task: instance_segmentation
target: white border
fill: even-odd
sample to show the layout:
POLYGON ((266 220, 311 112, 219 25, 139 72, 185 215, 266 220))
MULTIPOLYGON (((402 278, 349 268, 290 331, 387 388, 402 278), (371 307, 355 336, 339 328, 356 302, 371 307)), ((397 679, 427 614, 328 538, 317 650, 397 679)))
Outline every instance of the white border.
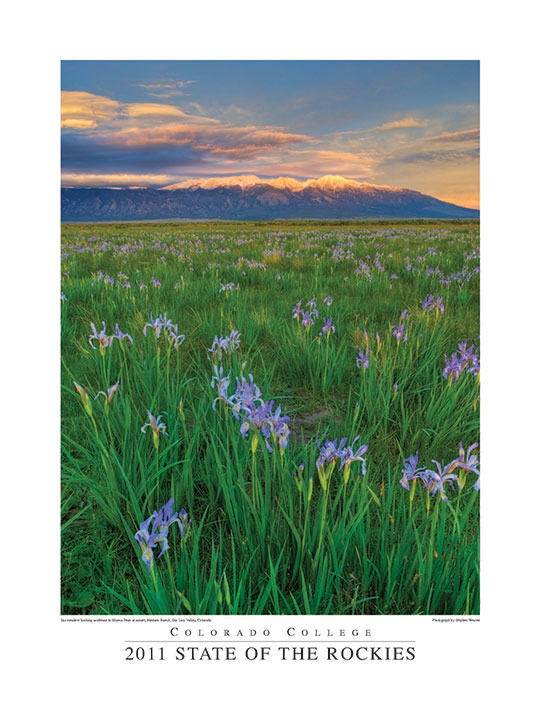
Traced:
POLYGON ((220 713, 221 717, 329 716, 373 713, 382 718, 472 717, 496 710, 517 715, 532 701, 532 647, 528 640, 535 613, 532 580, 537 562, 532 513, 537 507, 535 450, 537 326, 532 320, 537 227, 531 209, 536 207, 536 81, 532 74, 535 24, 524 1, 483 13, 479 3, 386 2, 382 6, 348 3, 340 0, 316 10, 313 3, 277 1, 268 6, 249 2, 207 3, 197 9, 174 2, 95 2, 89 3, 57 2, 10 7, 5 13, 4 150, 7 157, 1 182, 8 220, 3 225, 4 324, 3 414, 5 513, 4 620, 10 676, 9 688, 21 716, 50 706, 58 718, 114 717, 131 713, 220 713), (58 374, 59 85, 60 59, 481 59, 482 93, 482 334, 483 367, 482 460, 482 616, 480 624, 433 625, 428 618, 374 618, 380 628, 393 634, 413 627, 421 652, 410 665, 278 663, 264 667, 222 663, 127 667, 110 632, 95 626, 64 626, 58 619, 59 550, 58 525, 58 374))

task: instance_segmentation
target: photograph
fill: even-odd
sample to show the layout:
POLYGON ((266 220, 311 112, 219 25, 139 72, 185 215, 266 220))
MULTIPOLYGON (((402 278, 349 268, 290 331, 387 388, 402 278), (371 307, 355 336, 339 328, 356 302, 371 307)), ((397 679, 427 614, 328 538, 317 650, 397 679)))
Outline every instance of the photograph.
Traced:
POLYGON ((480 616, 480 60, 61 60, 61 98, 60 359, 60 616, 480 616))

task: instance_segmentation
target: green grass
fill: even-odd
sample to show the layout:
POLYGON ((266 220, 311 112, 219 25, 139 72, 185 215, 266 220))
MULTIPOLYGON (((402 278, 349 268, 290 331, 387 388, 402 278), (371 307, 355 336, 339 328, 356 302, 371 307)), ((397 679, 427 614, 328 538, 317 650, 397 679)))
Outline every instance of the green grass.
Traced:
POLYGON ((400 486, 402 460, 418 451, 421 466, 455 459, 460 441, 466 447, 479 439, 478 381, 470 372, 451 383, 443 377, 444 362, 464 339, 479 345, 479 275, 471 271, 477 266, 478 227, 476 223, 408 223, 351 223, 79 225, 63 226, 62 379, 62 613, 241 614, 471 614, 479 613, 479 497, 469 476, 463 490, 450 491, 448 504, 416 485, 414 494, 400 486), (207 356, 214 337, 228 334, 232 328, 241 331, 240 350, 221 362, 234 378, 251 372, 265 399, 274 399, 291 418, 291 435, 286 450, 268 453, 260 436, 257 451, 239 432, 240 424, 222 402, 213 410, 212 365, 207 356), (175 525, 169 531, 170 548, 148 573, 134 536, 140 523, 173 496, 176 510, 186 508, 192 524, 182 541, 175 525), (346 484, 338 465, 322 483, 315 465, 319 453, 316 441, 346 437, 368 444, 366 475, 356 462, 346 484), (177 350, 143 329, 152 314, 166 313, 186 338, 177 350), (88 344, 91 321, 100 331, 103 320, 110 335, 116 324, 135 341, 116 341, 102 353, 88 344), (308 332, 291 315, 295 303, 316 298, 320 318, 308 332), (141 433, 148 411, 162 415, 168 432, 155 447, 151 432, 141 433), (443 297, 445 314, 422 312, 421 303, 427 294, 443 297), (443 286, 429 267, 451 277, 467 264, 472 277, 443 286), (408 309, 408 341, 398 343, 390 329, 408 309), (333 318, 336 333, 318 339, 323 316, 333 318), (370 365, 366 370, 356 368, 357 348, 369 349, 370 365), (110 405, 95 393, 121 381, 110 405), (361 258, 368 264, 371 279, 354 272, 361 258), (88 413, 72 382, 88 390, 88 413), (240 290, 220 294, 221 283, 233 282, 240 290), (99 272, 114 278, 114 285, 99 279, 99 272), (378 252, 383 271, 372 264, 378 252), (329 309, 322 301, 328 295, 334 299, 329 309))

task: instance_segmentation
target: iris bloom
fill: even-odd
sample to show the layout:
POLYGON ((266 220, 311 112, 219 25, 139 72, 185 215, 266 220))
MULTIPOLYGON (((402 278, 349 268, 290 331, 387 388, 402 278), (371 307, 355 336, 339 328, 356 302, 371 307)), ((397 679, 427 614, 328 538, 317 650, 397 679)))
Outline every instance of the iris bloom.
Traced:
POLYGON ((459 451, 459 455, 457 465, 467 471, 472 471, 479 475, 478 467, 479 461, 477 455, 471 452, 478 447, 478 443, 471 444, 468 449, 466 455, 463 447, 460 441, 459 451))
POLYGON ((335 333, 335 327, 332 322, 332 318, 328 319, 324 318, 325 323, 324 324, 321 330, 321 335, 326 334, 327 338, 330 334, 331 333, 335 333))
POLYGON ((95 326, 93 322, 90 322, 91 328, 93 334, 89 336, 89 343, 94 350, 95 347, 92 341, 96 339, 99 343, 99 347, 100 351, 104 352, 104 348, 109 347, 112 343, 115 336, 108 336, 106 333, 106 326, 105 322, 102 322, 103 328, 98 334, 95 326))
POLYGON ((157 338, 160 336, 163 323, 161 316, 155 319, 154 320, 153 316, 151 312, 151 318, 149 323, 146 323, 143 329, 143 333, 146 337, 147 331, 146 333, 146 328, 149 327, 154 330, 157 338))
POLYGON ((330 307, 333 301, 333 298, 329 296, 328 296, 324 298, 323 302, 329 307, 330 307))
MULTIPOLYGON (((468 449, 466 455, 462 444, 460 441, 458 458, 451 464, 455 467, 465 471, 465 477, 470 472, 472 472, 479 476, 479 468, 478 470, 479 461, 478 456, 472 452, 478 447, 478 443, 471 444, 468 449)), ((458 478, 458 484, 461 488, 465 485, 461 481, 463 477, 460 472, 460 478, 458 478)), ((479 483, 479 477, 477 483, 479 483)))
POLYGON ((409 488, 409 483, 417 479, 422 479, 425 468, 417 468, 418 460, 418 451, 414 456, 412 455, 404 461, 403 475, 400 483, 408 492, 409 488))
POLYGON ((215 410, 215 405, 218 400, 222 400, 227 404, 229 404, 228 392, 228 387, 230 383, 230 373, 226 375, 224 373, 223 367, 214 366, 214 374, 211 381, 211 387, 216 387, 218 396, 213 403, 213 407, 215 410))
POLYGON ((118 323, 116 323, 115 328, 115 333, 113 337, 121 341, 125 338, 129 339, 132 345, 133 343, 133 338, 128 334, 122 332, 119 327, 118 323))
POLYGON ((237 413, 240 409, 244 409, 253 407, 257 401, 262 400, 261 395, 261 391, 258 386, 254 383, 252 374, 249 374, 249 382, 243 375, 239 380, 237 377, 237 383, 236 392, 229 400, 232 404, 237 413))
POLYGON ((303 311, 301 309, 302 300, 301 299, 293 309, 292 314, 293 319, 295 319, 299 320, 301 315, 303 311))
POLYGON ((177 523, 180 531, 180 538, 183 538, 187 528, 188 522, 187 512, 183 509, 178 513, 173 513, 173 507, 174 501, 172 497, 168 502, 157 511, 154 511, 148 519, 140 523, 139 530, 134 536, 142 551, 142 559, 151 573, 153 568, 154 555, 153 551, 159 544, 162 548, 157 560, 169 549, 168 539, 168 532, 169 528, 172 524, 177 523), (152 530, 149 529, 152 522, 152 530))
POLYGON ((445 354, 446 365, 443 371, 443 377, 452 379, 458 379, 461 374, 466 371, 468 373, 473 372, 478 377, 480 370, 480 361, 474 345, 467 347, 467 340, 458 344, 458 353, 453 353, 449 361, 445 354))
POLYGON ((317 440, 317 443, 320 454, 316 462, 317 469, 319 469, 322 465, 331 463, 341 458, 341 454, 347 441, 347 438, 343 438, 338 445, 337 439, 333 440, 326 440, 322 448, 317 440))
POLYGON ((318 310, 317 310, 315 298, 312 298, 311 300, 307 302, 307 306, 310 307, 313 314, 317 319, 319 316, 318 310))
POLYGON ((281 414, 281 408, 273 409, 274 400, 268 402, 262 401, 257 407, 244 407, 244 421, 241 426, 240 431, 243 437, 247 437, 249 430, 258 429, 263 436, 267 450, 271 453, 273 449, 269 439, 273 437, 278 441, 281 448, 283 449, 287 446, 287 442, 290 431, 288 427, 287 422, 290 418, 281 414))
POLYGON ((354 443, 359 439, 358 435, 353 441, 353 443, 349 446, 344 448, 341 453, 341 462, 340 469, 350 466, 354 462, 360 461, 362 464, 362 474, 366 475, 366 459, 364 456, 368 449, 369 445, 361 445, 354 451, 354 443))
POLYGON ((340 466, 340 470, 344 469, 343 479, 346 485, 349 478, 352 463, 358 461, 362 462, 362 474, 366 474, 366 459, 364 456, 368 449, 368 445, 361 445, 355 450, 354 445, 359 438, 358 435, 348 447, 347 444, 347 438, 342 438, 338 444, 338 439, 332 440, 327 440, 322 447, 317 443, 320 453, 319 457, 316 462, 316 465, 323 488, 325 491, 327 486, 327 481, 330 476, 329 474, 327 478, 324 470, 324 465, 333 465, 330 469, 330 475, 335 461, 341 461, 340 466))
POLYGON ((408 339, 405 328, 405 322, 400 325, 392 325, 393 332, 393 336, 397 339, 398 342, 402 340, 405 342, 408 339))
POLYGON ((115 384, 108 389, 107 393, 104 391, 99 391, 93 400, 97 400, 100 394, 105 397, 105 401, 107 406, 111 403, 113 397, 119 385, 119 380, 115 384))
POLYGON ((223 354, 228 354, 237 350, 240 344, 240 337, 241 333, 237 330, 233 329, 229 336, 214 337, 212 346, 207 350, 211 355, 211 359, 218 359, 220 360, 223 354))
POLYGON ((426 470, 423 474, 422 478, 426 488, 434 496, 438 490, 443 501, 448 502, 448 498, 444 490, 444 483, 448 482, 454 490, 453 480, 458 480, 457 474, 450 472, 454 467, 452 462, 443 469, 438 461, 432 460, 438 470, 426 470))
MULTIPOLYGON (((264 402, 259 388, 254 382, 251 373, 246 380, 244 376, 236 379, 236 391, 232 396, 228 397, 228 387, 230 383, 230 374, 225 376, 222 367, 218 369, 214 365, 214 375, 212 379, 212 387, 217 384, 218 397, 213 402, 214 409, 217 401, 221 400, 232 408, 233 417, 241 422, 240 431, 243 437, 247 438, 250 430, 257 430, 262 434, 268 452, 273 452, 273 447, 270 440, 274 439, 278 444, 281 451, 286 448, 290 431, 287 423, 290 418, 282 414, 279 406, 274 410, 274 401, 264 402)), ((256 450, 256 437, 255 433, 252 447, 256 450)))
POLYGON ((174 347, 176 349, 180 346, 185 339, 185 335, 181 334, 176 334, 171 331, 168 334, 169 341, 174 347))
POLYGON ((445 379, 450 378, 451 380, 459 378, 464 369, 463 361, 454 353, 453 353, 449 361, 445 354, 445 359, 446 365, 443 371, 443 376, 445 379))
POLYGON ((369 349, 367 349, 365 353, 359 348, 358 351, 358 356, 356 359, 356 364, 359 369, 362 366, 365 371, 369 366, 369 349))
POLYGON ((315 323, 312 317, 310 312, 306 311, 301 311, 302 315, 302 326, 308 328, 315 323))
POLYGON ((145 423, 141 428, 141 432, 146 433, 146 428, 149 427, 151 428, 153 435, 153 439, 154 445, 158 450, 159 444, 159 438, 160 432, 167 436, 166 427, 165 423, 161 422, 160 424, 161 415, 158 415, 156 419, 148 409, 147 411, 149 422, 145 423))

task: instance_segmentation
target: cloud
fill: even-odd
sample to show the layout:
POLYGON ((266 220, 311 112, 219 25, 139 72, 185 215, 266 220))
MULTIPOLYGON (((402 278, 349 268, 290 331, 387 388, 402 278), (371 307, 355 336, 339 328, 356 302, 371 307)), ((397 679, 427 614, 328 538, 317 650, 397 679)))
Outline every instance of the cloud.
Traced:
POLYGON ((339 152, 328 150, 298 150, 290 148, 275 155, 258 158, 256 163, 231 164, 226 166, 229 173, 237 173, 251 172, 272 177, 279 176, 291 176, 299 178, 309 178, 318 177, 328 174, 338 174, 350 178, 363 181, 373 179, 373 172, 378 160, 377 156, 366 153, 357 153, 339 152))
POLYGON ((124 171, 136 167, 138 163, 160 170, 164 167, 172 167, 205 159, 214 162, 220 159, 231 161, 260 157, 296 144, 313 142, 309 136, 286 132, 283 128, 249 126, 241 127, 231 127, 218 124, 186 124, 174 122, 147 127, 130 127, 120 130, 89 133, 65 132, 62 138, 62 161, 64 169, 74 168, 98 171, 106 167, 124 171))
MULTIPOLYGON (((379 131, 397 130, 401 129, 426 127, 429 123, 425 120, 421 120, 410 117, 406 117, 398 120, 388 122, 372 128, 337 132, 334 134, 336 139, 339 141, 346 136, 352 136, 379 131)), ((348 142, 358 142, 363 140, 366 138, 360 137, 348 142)))
POLYGON ((452 163, 465 161, 479 158, 479 148, 474 148, 470 150, 457 151, 455 150, 430 152, 429 151, 412 153, 408 155, 395 157, 391 158, 391 161, 395 162, 412 164, 425 163, 452 163))
POLYGON ((452 143, 472 141, 480 141, 480 129, 474 129, 450 133, 444 133, 438 136, 427 138, 425 139, 433 142, 452 143))
POLYGON ((410 117, 406 117, 399 120, 391 121, 378 126, 372 128, 372 131, 382 131, 399 129, 424 127, 428 125, 428 122, 425 120, 420 120, 410 117))
POLYGON ((164 174, 142 174, 112 173, 104 174, 82 173, 62 173, 62 187, 79 186, 108 187, 159 186, 171 181, 171 176, 164 174))
POLYGON ((186 122, 213 123, 218 122, 214 119, 188 114, 175 105, 159 103, 122 103, 106 97, 86 92, 72 91, 63 91, 61 95, 61 126, 66 129, 77 130, 91 130, 100 127, 109 128, 124 124, 128 121, 135 119, 146 119, 154 123, 161 118, 165 119, 173 117, 180 118, 186 122))
POLYGON ((120 103, 109 98, 92 94, 87 92, 67 91, 61 92, 61 126, 66 128, 75 129, 92 129, 103 123, 111 120, 118 116, 121 107, 120 103))
POLYGON ((184 89, 186 86, 195 82, 194 80, 185 80, 187 81, 165 79, 167 80, 158 81, 151 83, 141 83, 137 86, 145 90, 147 95, 161 99, 170 99, 174 97, 185 95, 184 89))
MULTIPOLYGON (((130 118, 150 116, 173 117, 181 117, 192 121, 195 116, 186 113, 179 108, 171 105, 155 103, 130 103, 123 106, 123 114, 130 118)), ((207 122, 218 122, 209 118, 196 118, 200 121, 203 120, 207 122)))

